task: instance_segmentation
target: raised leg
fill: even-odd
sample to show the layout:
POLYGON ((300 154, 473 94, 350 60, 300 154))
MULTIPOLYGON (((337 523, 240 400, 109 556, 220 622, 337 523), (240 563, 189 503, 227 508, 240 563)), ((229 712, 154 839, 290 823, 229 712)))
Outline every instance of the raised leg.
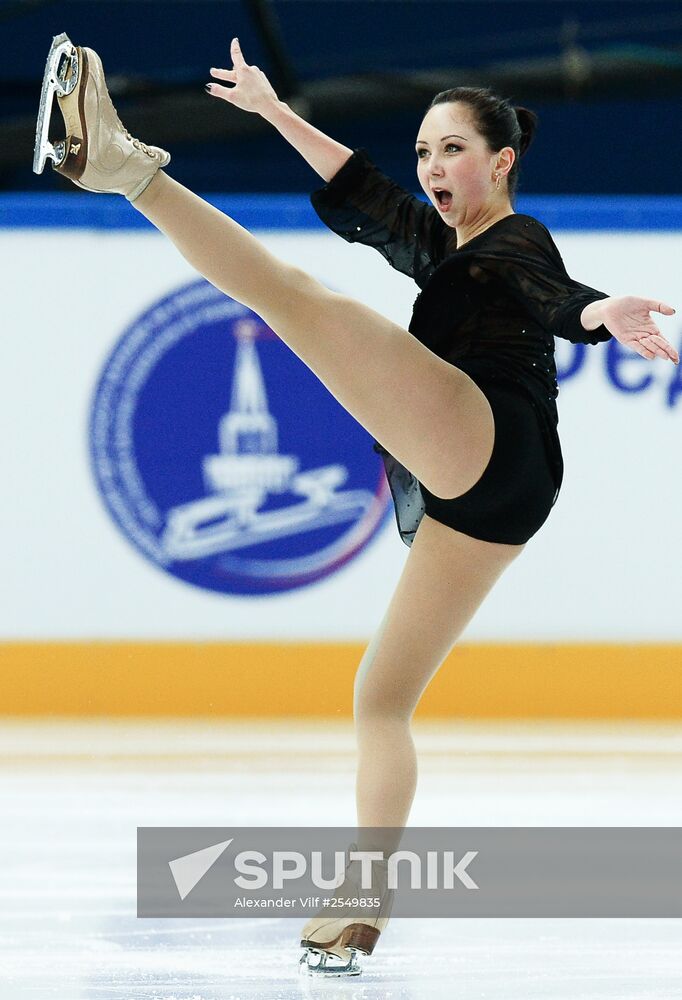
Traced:
POLYGON ((160 170, 143 193, 131 203, 160 230, 169 237, 188 262, 218 288, 255 311, 328 388, 338 401, 437 497, 458 497, 479 479, 491 457, 494 435, 494 416, 485 395, 465 373, 436 356, 407 331, 358 301, 334 292, 302 270, 275 257, 248 231, 160 170))

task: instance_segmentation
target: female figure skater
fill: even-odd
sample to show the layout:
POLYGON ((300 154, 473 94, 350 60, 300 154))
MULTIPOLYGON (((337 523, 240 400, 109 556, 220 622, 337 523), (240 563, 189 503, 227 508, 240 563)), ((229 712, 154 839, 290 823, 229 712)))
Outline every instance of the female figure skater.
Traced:
MULTIPOLYGON (((650 317, 650 311, 671 315, 675 309, 654 299, 631 296, 614 298, 570 278, 549 232, 539 220, 513 210, 519 160, 531 141, 537 116, 483 89, 462 87, 436 94, 421 123, 416 140, 417 176, 431 204, 419 200, 380 173, 364 150, 351 150, 318 131, 280 101, 262 71, 246 64, 236 38, 231 44, 232 69, 214 69, 209 93, 272 123, 327 183, 311 197, 319 216, 344 239, 372 246, 421 287, 408 330, 361 303, 331 290, 300 269, 278 259, 247 231, 162 171, 170 154, 131 137, 121 124, 107 92, 101 61, 92 49, 75 47, 64 34, 54 39, 43 87, 34 168, 39 173, 48 155, 58 171, 86 190, 121 193, 164 234, 208 281, 261 316, 374 438, 389 477, 400 535, 411 550, 389 607, 358 668, 353 697, 358 751, 356 792, 359 831, 378 828, 399 832, 406 824, 416 786, 417 768, 410 723, 421 694, 500 575, 544 523, 558 495, 563 469, 557 429, 554 334, 593 345, 612 336, 645 358, 680 358, 650 317), (47 142, 46 105, 55 92, 66 124, 66 139, 53 146, 47 142)), ((312 917, 303 929, 304 960, 316 951, 321 972, 358 974, 355 951, 370 953, 387 921, 389 894, 383 894, 380 915, 312 917)), ((390 852, 396 841, 379 845, 390 852)))

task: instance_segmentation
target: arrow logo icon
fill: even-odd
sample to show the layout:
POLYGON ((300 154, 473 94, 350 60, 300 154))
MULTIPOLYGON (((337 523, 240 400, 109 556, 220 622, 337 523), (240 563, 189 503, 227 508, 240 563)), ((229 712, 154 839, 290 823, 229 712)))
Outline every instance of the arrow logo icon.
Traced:
POLYGON ((168 862, 181 900, 183 901, 229 845, 234 838, 208 847, 168 862))

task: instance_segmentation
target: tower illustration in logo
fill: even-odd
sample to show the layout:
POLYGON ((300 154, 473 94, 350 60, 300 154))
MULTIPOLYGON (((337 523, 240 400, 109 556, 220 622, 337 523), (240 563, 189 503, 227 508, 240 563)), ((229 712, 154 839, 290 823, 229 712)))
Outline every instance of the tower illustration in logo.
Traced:
POLYGON ((202 279, 169 296, 138 319, 121 337, 106 365, 95 394, 91 420, 91 450, 96 480, 109 510, 129 539, 159 566, 190 583, 226 592, 266 593, 307 584, 347 562, 372 538, 390 510, 388 486, 367 433, 338 403, 313 374, 259 318, 202 279), (352 469, 358 485, 348 485, 352 469))
POLYGON ((219 427, 220 454, 206 456, 203 465, 205 482, 210 496, 170 509, 162 542, 165 552, 173 559, 188 559, 249 546, 255 543, 339 522, 353 522, 370 510, 375 499, 374 494, 364 489, 339 491, 349 474, 339 463, 298 473, 300 462, 297 456, 279 454, 277 422, 269 411, 265 385, 255 345, 257 326, 253 320, 245 319, 235 323, 235 333, 238 341, 230 410, 222 417, 219 427), (292 493, 303 498, 271 512, 260 512, 261 505, 269 495, 292 493))

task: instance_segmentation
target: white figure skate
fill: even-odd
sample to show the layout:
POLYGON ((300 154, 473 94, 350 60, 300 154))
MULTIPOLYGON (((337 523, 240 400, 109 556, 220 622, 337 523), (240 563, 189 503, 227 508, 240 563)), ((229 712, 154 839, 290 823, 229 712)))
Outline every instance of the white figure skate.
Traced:
POLYGON ((53 168, 81 188, 98 193, 121 193, 131 202, 144 191, 159 168, 170 163, 170 153, 158 147, 148 146, 132 137, 120 122, 107 89, 101 60, 94 50, 73 45, 65 33, 54 37, 48 56, 43 81, 35 140, 33 167, 34 173, 42 173, 47 159, 51 158, 53 168), (55 94, 65 123, 66 138, 53 144, 48 137, 53 98, 55 94))
MULTIPOLYGON (((387 863, 374 861, 372 866, 373 888, 361 889, 360 861, 348 861, 344 882, 341 887, 335 890, 335 897, 341 899, 351 897, 380 897, 380 907, 371 909, 356 907, 353 915, 353 906, 332 910, 325 908, 307 922, 302 931, 300 944, 305 950, 299 961, 299 972, 313 976, 327 977, 356 976, 361 974, 362 968, 358 960, 358 955, 371 955, 382 931, 387 924, 392 906, 394 890, 387 888, 387 863)), ((350 844, 349 853, 358 849, 356 844, 350 844)))

